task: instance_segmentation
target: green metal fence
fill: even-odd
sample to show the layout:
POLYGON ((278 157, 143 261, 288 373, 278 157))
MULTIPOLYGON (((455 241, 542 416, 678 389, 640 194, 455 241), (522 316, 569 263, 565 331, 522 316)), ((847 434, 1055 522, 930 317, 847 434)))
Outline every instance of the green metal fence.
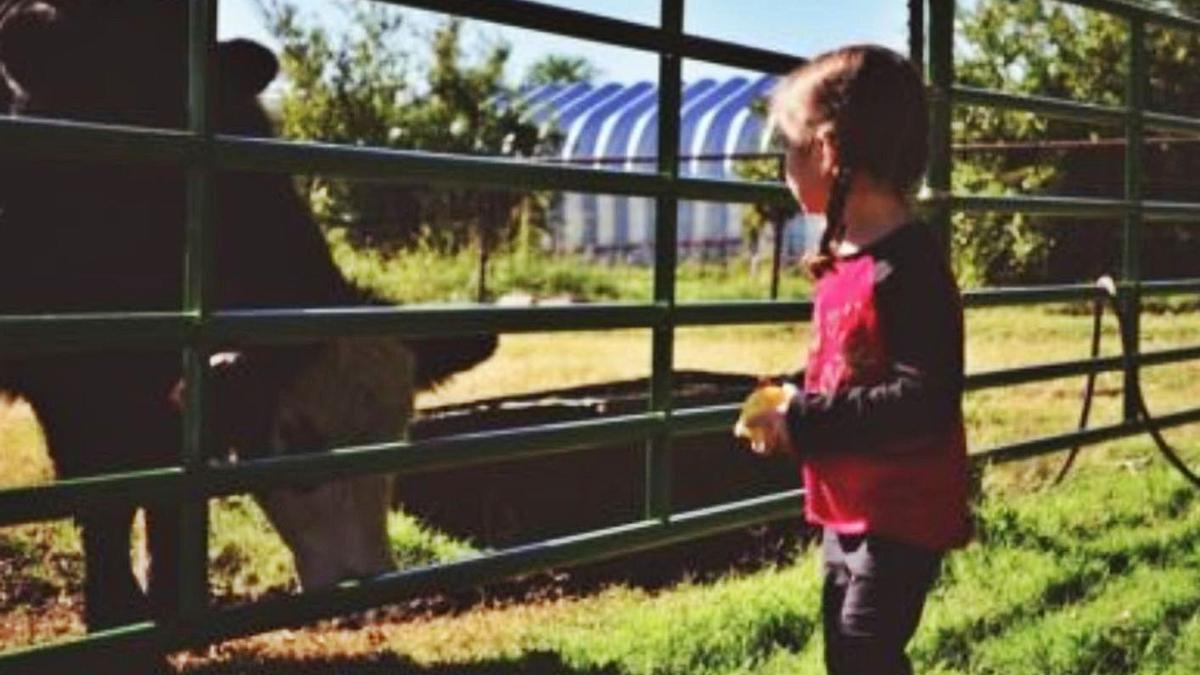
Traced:
MULTIPOLYGON (((183 594, 179 617, 163 624, 143 623, 0 656, 0 671, 54 672, 98 656, 187 647, 393 602, 420 591, 469 586, 544 567, 579 563, 799 514, 801 491, 794 490, 691 512, 673 512, 668 461, 672 438, 728 430, 735 406, 675 410, 670 393, 674 332, 678 326, 793 322, 810 318, 808 302, 675 303, 677 203, 681 200, 764 202, 790 200, 785 187, 680 177, 677 160, 682 60, 696 59, 767 72, 784 72, 801 61, 798 57, 684 33, 684 0, 662 0, 659 26, 651 26, 520 0, 394 0, 400 4, 653 52, 659 61, 659 148, 656 174, 630 174, 549 164, 223 136, 214 132, 207 107, 211 95, 206 61, 215 40, 216 0, 191 0, 189 122, 186 131, 157 131, 39 120, 0 119, 0 143, 10 155, 183 165, 189 173, 185 306, 177 313, 0 316, 0 352, 153 345, 180 348, 187 382, 184 456, 176 467, 0 491, 0 525, 70 516, 99 503, 184 501, 183 594), (215 311, 207 295, 212 173, 230 169, 326 174, 387 180, 585 191, 654 197, 657 208, 655 283, 652 302, 556 308, 372 309, 288 311, 215 311), (645 413, 599 420, 350 448, 337 453, 258 460, 234 466, 206 467, 202 355, 210 345, 351 334, 431 335, 491 331, 560 331, 613 328, 652 329, 651 405, 645 413), (207 498, 295 482, 373 472, 404 472, 537 457, 605 444, 646 442, 646 511, 641 521, 536 543, 452 563, 392 573, 358 584, 225 609, 209 607, 206 574, 207 498)), ((993 106, 1076 120, 1123 124, 1130 150, 1139 149, 1145 128, 1200 135, 1200 120, 1145 111, 1144 31, 1147 23, 1200 31, 1200 21, 1163 14, 1117 0, 1067 0, 1124 18, 1131 31, 1127 106, 1111 107, 956 86, 953 69, 954 0, 911 0, 910 47, 915 59, 926 63, 933 98, 929 214, 944 235, 954 210, 1125 218, 1121 299, 1135 314, 1144 295, 1200 292, 1200 280, 1144 282, 1137 264, 1142 223, 1150 219, 1200 220, 1200 205, 1142 200, 1142 155, 1127 152, 1124 199, 968 196, 951 194, 951 110, 957 104, 993 106)), ((1001 387, 1099 371, 1123 371, 1128 391, 1136 387, 1140 367, 1200 358, 1200 345, 1112 358, 1087 359, 971 374, 968 388, 1001 387)), ((979 461, 1007 461, 1138 433, 1141 429, 1129 405, 1124 423, 976 451, 979 461)), ((971 291, 965 298, 969 307, 1087 300, 1097 292, 1089 285, 971 291)), ((1161 417, 1163 427, 1200 421, 1199 408, 1161 417)))

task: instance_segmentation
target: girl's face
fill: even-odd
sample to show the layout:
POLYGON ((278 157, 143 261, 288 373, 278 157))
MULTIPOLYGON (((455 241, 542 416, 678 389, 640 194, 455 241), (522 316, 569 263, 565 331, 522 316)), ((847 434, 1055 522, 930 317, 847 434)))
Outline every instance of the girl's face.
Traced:
POLYGON ((792 119, 792 128, 785 130, 787 145, 785 163, 786 183, 805 213, 825 213, 829 193, 836 171, 836 153, 832 140, 832 128, 827 124, 814 124, 808 121, 810 116, 806 115, 802 119, 798 117, 792 119))

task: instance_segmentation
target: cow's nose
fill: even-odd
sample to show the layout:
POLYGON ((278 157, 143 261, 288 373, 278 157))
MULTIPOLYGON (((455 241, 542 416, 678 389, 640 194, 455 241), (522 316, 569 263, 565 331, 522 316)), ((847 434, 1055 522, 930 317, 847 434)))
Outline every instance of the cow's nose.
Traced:
POLYGON ((387 515, 390 502, 390 477, 370 475, 328 482, 306 491, 278 490, 267 493, 261 501, 273 523, 293 553, 302 588, 312 590, 332 586, 344 579, 376 576, 393 568, 387 528, 387 515))
POLYGON ((343 574, 342 581, 359 581, 379 576, 395 569, 389 553, 382 548, 374 555, 370 556, 365 560, 352 560, 343 574))
POLYGON ((367 581, 380 576, 394 569, 391 565, 382 565, 372 570, 365 572, 352 572, 343 577, 338 583, 352 582, 357 583, 367 581))
POLYGON ((394 569, 391 560, 376 556, 374 560, 333 560, 319 556, 302 556, 298 561, 298 570, 302 589, 308 591, 330 588, 344 582, 359 582, 379 576, 394 569))

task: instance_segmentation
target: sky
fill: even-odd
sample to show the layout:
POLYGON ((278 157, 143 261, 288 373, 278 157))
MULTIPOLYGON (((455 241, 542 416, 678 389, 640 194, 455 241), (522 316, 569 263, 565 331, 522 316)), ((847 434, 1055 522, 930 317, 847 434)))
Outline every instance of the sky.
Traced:
MULTIPOLYGON (((761 48, 808 56, 848 42, 878 42, 903 52, 907 47, 907 0, 687 0, 685 7, 685 30, 693 34, 746 43, 761 48)), ((654 54, 473 21, 473 38, 481 43, 502 38, 513 47, 509 74, 515 81, 528 65, 548 53, 584 56, 600 69, 600 80, 627 83, 656 78, 657 66, 654 54)), ((273 48, 279 47, 263 26, 258 0, 223 0, 219 3, 218 38, 248 37, 273 48)), ((658 20, 659 0, 541 0, 548 4, 654 25, 658 20)), ((329 0, 292 0, 302 12, 334 27, 341 22, 341 14, 329 0)), ((704 77, 721 77, 743 72, 715 64, 687 61, 684 65, 684 81, 704 77)), ((432 21, 438 15, 412 10, 419 20, 432 21)))

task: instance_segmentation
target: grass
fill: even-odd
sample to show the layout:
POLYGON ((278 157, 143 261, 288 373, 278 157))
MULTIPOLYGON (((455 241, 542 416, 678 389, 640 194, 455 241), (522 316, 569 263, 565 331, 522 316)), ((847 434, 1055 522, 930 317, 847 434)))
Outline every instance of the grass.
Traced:
MULTIPOLYGON (((212 525, 209 544, 209 576, 213 595, 220 601, 245 600, 276 592, 294 592, 298 590, 290 552, 271 528, 265 514, 250 496, 236 495, 216 501, 212 510, 212 525)), ((457 540, 427 527, 411 516, 400 512, 392 512, 388 521, 388 534, 394 559, 399 567, 413 567, 460 558, 478 552, 467 542, 457 540)))
MULTIPOLYGON (((1067 485, 1048 488, 1062 454, 986 470, 978 542, 949 559, 910 651, 921 673, 1130 673, 1162 675, 1200 673, 1200 497, 1164 467, 1146 440, 1138 438, 1087 448, 1067 485)), ((818 614, 819 581, 816 554, 807 550, 794 563, 651 591, 621 585, 581 597, 549 597, 533 603, 484 605, 465 613, 338 623, 247 638, 178 658, 177 668, 188 673, 291 673, 302 662, 307 672, 498 673, 822 673, 818 614)), ((494 358, 418 400, 425 407, 561 387, 646 376, 650 368, 650 331, 620 330, 505 335, 494 358)), ((0 646, 19 646, 78 631, 79 568, 78 537, 72 525, 62 522, 0 529, 0 646)), ((241 495, 216 502, 210 544, 210 579, 218 601, 233 602, 296 589, 289 555, 252 500, 241 495)), ((1090 317, 1062 306, 968 311, 968 367, 971 372, 1086 356, 1090 317)), ((969 393, 965 409, 973 449, 1072 429, 1077 420, 1081 377, 969 393)), ((778 325, 681 328, 676 333, 675 366, 742 373, 779 373, 798 367, 808 333, 805 325, 778 325)), ((52 475, 31 410, 21 402, 0 406, 0 486, 42 482, 52 475)), ((397 513, 389 523, 395 557, 404 566, 469 556, 475 549, 397 513)), ((1146 369, 1143 390, 1156 413, 1193 407, 1200 398, 1200 363, 1146 369)), ((1200 316, 1171 312, 1143 317, 1144 349, 1189 345, 1200 332, 1200 316)), ((1101 377, 1092 424, 1113 423, 1121 417, 1120 374, 1101 377)), ((1169 430, 1169 438, 1194 456, 1200 446, 1200 425, 1169 430)), ((1106 355, 1117 353, 1112 319, 1105 324, 1106 355)))
MULTIPOLYGON (((1194 638, 1200 631, 1200 584, 1195 583, 1200 562, 1200 497, 1159 463, 1134 472, 1095 466, 1086 468, 1061 489, 1013 496, 989 494, 980 507, 982 530, 978 541, 949 558, 910 650, 918 672, 975 674, 1193 673, 1199 665, 1194 638)), ((654 592, 618 586, 590 596, 480 608, 466 614, 371 626, 368 630, 322 630, 318 641, 315 631, 258 636, 225 644, 217 657, 192 661, 186 673, 280 673, 297 663, 329 663, 310 672, 358 672, 344 667, 360 659, 389 668, 361 672, 647 674, 821 673, 818 556, 810 549, 794 564, 729 575, 708 584, 687 583, 654 592), (339 657, 331 661, 320 645, 334 645, 339 657)))
MULTIPOLYGON (((492 253, 487 269, 486 288, 491 299, 517 293, 541 300, 563 298, 596 302, 649 302, 653 297, 653 266, 582 255, 551 255, 537 250, 525 252, 503 251, 492 253)), ((337 264, 352 281, 393 300, 406 303, 467 302, 477 299, 479 262, 477 249, 465 249, 453 255, 423 248, 392 253, 356 247, 339 228, 327 234, 337 264)), ((676 269, 676 298, 682 302, 743 299, 765 299, 769 297, 771 268, 769 259, 753 266, 745 256, 723 262, 683 259, 676 269)), ((801 275, 785 272, 781 277, 779 295, 783 298, 801 298, 807 296, 810 285, 801 275)))
POLYGON ((53 479, 55 467, 45 452, 45 443, 32 408, 26 402, 9 399, 0 391, 0 489, 40 483, 53 479))
POLYGON ((83 566, 79 538, 73 525, 68 520, 0 528, 0 646, 15 646, 35 644, 60 636, 80 634, 83 630, 79 599, 82 583, 83 566))

